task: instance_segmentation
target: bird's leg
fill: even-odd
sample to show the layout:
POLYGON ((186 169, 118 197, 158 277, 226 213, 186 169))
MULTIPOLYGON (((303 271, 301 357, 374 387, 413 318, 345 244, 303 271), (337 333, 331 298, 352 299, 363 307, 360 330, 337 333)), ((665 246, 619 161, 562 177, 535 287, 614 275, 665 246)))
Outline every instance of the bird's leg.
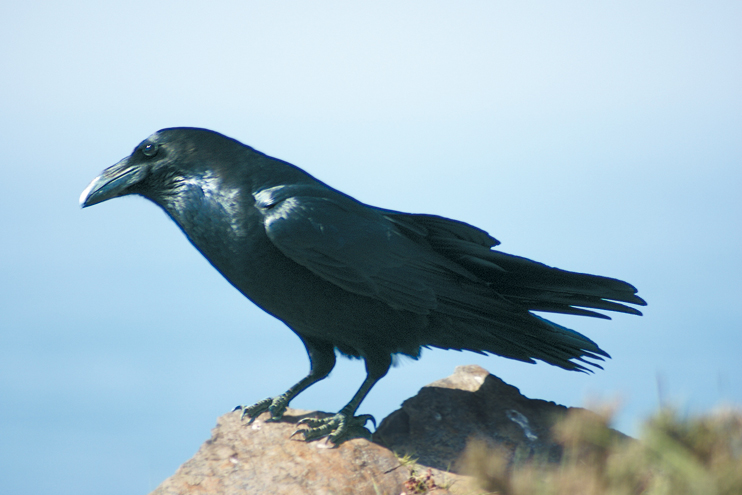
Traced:
POLYGON ((308 375, 290 388, 283 394, 276 397, 264 399, 251 406, 237 406, 234 410, 242 410, 241 418, 249 417, 251 424, 262 412, 270 412, 271 418, 267 421, 277 421, 281 419, 289 403, 294 397, 313 384, 327 377, 335 364, 334 346, 321 342, 313 341, 303 338, 310 360, 310 371, 308 375))
POLYGON ((337 445, 348 439, 361 437, 370 438, 371 434, 364 426, 369 419, 376 425, 375 419, 370 415, 353 416, 361 403, 375 383, 386 374, 391 363, 391 355, 382 357, 365 358, 366 364, 367 376, 359 389, 348 404, 341 409, 336 415, 328 418, 304 418, 297 424, 309 426, 305 429, 297 429, 292 435, 300 434, 304 436, 305 441, 310 441, 325 437, 337 445))

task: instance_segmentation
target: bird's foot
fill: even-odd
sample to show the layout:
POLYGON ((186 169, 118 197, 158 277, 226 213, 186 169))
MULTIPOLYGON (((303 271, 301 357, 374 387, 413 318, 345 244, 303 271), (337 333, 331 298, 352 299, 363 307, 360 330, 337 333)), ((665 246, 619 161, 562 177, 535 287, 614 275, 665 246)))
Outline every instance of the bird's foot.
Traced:
POLYGON ((325 418, 305 418, 299 421, 298 424, 308 426, 308 428, 300 428, 293 432, 291 437, 301 433, 307 442, 319 439, 325 437, 330 441, 336 445, 353 438, 362 438, 371 439, 371 432, 365 426, 366 422, 370 420, 376 428, 375 419, 370 414, 355 416, 342 411, 331 417, 325 418))
POLYGON ((275 422, 280 420, 286 410, 289 401, 287 399, 284 394, 273 398, 269 398, 262 400, 251 406, 244 406, 240 405, 235 407, 233 411, 241 410, 241 421, 246 417, 250 418, 248 424, 252 423, 259 415, 265 412, 269 412, 271 417, 265 421, 271 422, 275 422))

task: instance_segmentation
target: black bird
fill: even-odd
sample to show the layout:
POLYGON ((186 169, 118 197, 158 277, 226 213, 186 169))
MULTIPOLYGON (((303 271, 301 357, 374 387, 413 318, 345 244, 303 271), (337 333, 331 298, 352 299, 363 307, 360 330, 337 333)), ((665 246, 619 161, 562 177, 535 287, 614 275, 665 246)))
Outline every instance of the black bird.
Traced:
POLYGON ((334 417, 306 421, 308 428, 299 430, 307 441, 327 436, 334 444, 360 432, 370 415, 354 416, 360 404, 374 384, 388 372, 394 353, 418 358, 423 346, 488 353, 531 363, 540 360, 568 370, 587 371, 585 364, 601 367, 585 358, 601 360, 610 356, 587 337, 531 313, 537 311, 609 318, 593 309, 641 315, 638 310, 620 303, 646 305, 632 285, 615 279, 565 271, 491 249, 500 243, 484 231, 462 222, 432 215, 404 213, 366 205, 332 188, 298 168, 213 131, 194 128, 170 128, 156 132, 136 147, 130 156, 107 169, 84 190, 80 199, 82 208, 127 194, 138 194, 156 203, 177 223, 191 242, 234 287, 265 311, 287 324, 303 342, 310 358, 310 373, 283 394, 248 407, 238 406, 251 420, 267 410, 274 421, 280 419, 290 401, 303 390, 327 376, 335 365, 335 352, 365 360, 367 377, 349 403, 334 417))

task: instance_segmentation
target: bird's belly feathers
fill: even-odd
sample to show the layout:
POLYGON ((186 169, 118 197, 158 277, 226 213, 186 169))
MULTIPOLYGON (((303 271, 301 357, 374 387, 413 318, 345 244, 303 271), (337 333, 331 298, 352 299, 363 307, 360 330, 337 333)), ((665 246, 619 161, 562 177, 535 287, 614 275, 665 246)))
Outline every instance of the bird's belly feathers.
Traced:
POLYGON ((428 316, 393 309, 385 303, 372 298, 351 293, 317 276, 307 269, 286 257, 263 235, 247 235, 250 241, 248 246, 243 242, 217 245, 200 238, 189 237, 192 242, 222 275, 245 296, 262 309, 285 323, 299 335, 331 342, 346 354, 361 356, 382 351, 390 353, 400 352, 414 356, 418 356, 420 344, 425 344, 425 336, 429 323, 428 316))

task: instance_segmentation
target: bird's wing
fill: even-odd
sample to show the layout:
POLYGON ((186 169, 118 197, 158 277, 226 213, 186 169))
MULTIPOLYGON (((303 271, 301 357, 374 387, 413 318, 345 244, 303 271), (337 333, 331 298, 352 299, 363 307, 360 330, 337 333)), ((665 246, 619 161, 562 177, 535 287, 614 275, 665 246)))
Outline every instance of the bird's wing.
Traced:
POLYGON ((320 185, 289 185, 265 189, 255 194, 256 206, 263 215, 266 233, 275 246, 285 255, 324 279, 350 292, 379 299, 395 309, 402 309, 426 315, 439 305, 435 289, 441 282, 461 277, 475 279, 469 272, 426 246, 409 238, 392 222, 377 210, 356 201, 349 197, 320 185))

